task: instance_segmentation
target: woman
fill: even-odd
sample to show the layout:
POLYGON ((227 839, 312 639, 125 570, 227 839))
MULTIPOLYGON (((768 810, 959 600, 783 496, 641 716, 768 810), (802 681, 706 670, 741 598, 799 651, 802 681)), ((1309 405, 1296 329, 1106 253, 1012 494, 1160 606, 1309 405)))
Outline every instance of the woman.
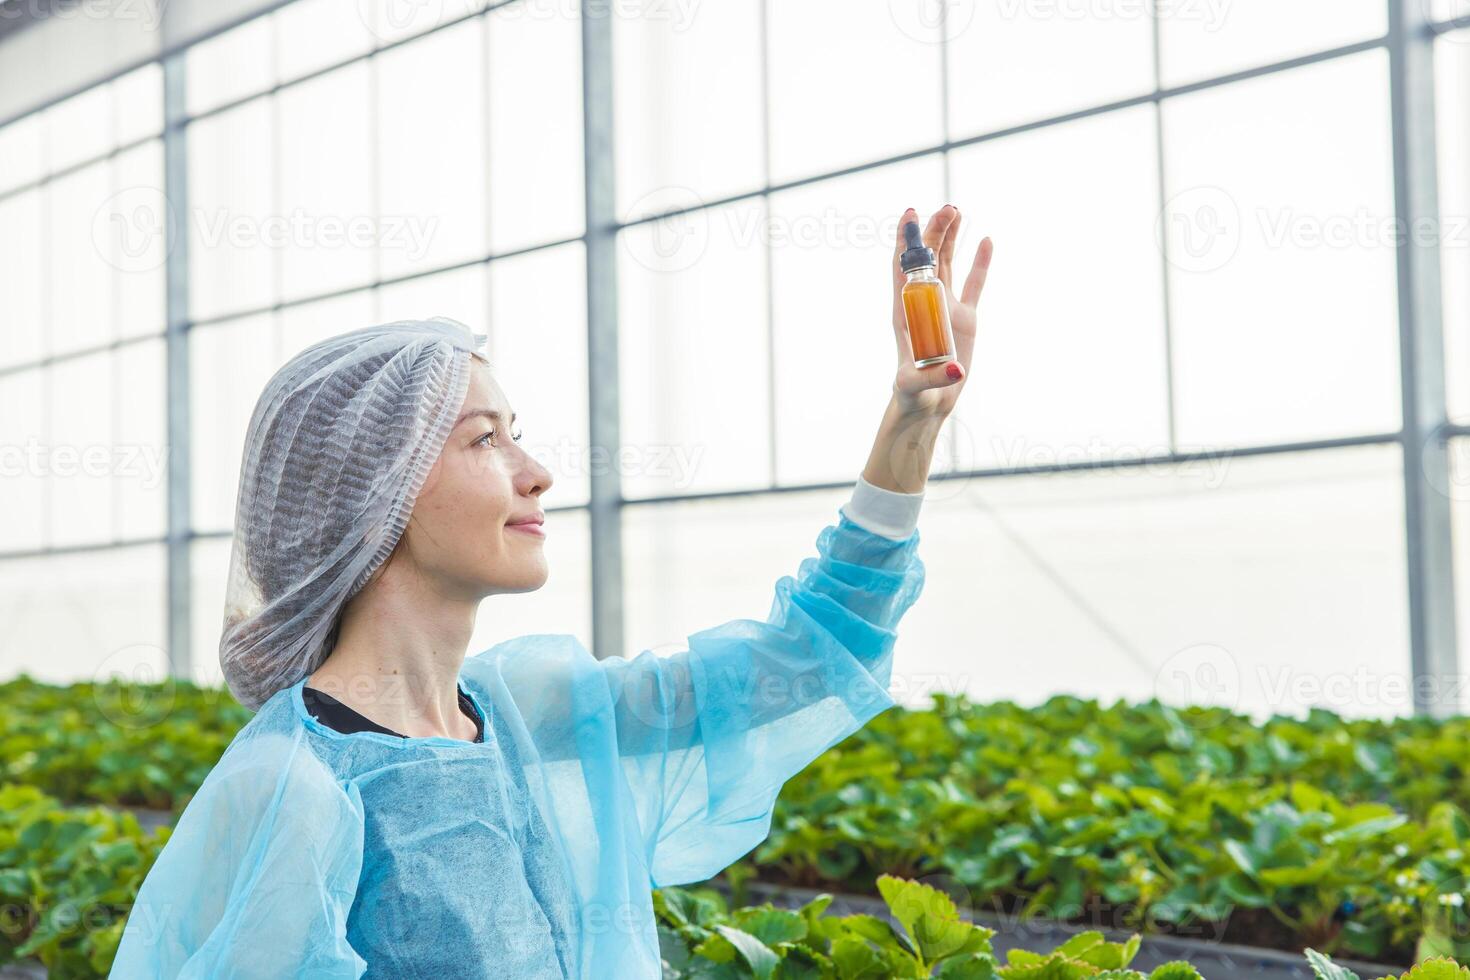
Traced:
MULTIPOLYGON (((597 661, 570 634, 528 634, 465 657, 480 600, 491 594, 534 590, 546 581, 539 502, 552 476, 515 443, 515 415, 463 325, 443 320, 386 324, 326 340, 297 355, 267 385, 248 427, 220 659, 232 693, 255 711, 188 805, 140 889, 114 961, 112 976, 269 978, 658 977, 661 971, 650 889, 708 879, 765 839, 779 787, 813 758, 887 708, 895 625, 923 588, 916 519, 935 438, 958 398, 975 343, 975 310, 990 261, 990 241, 981 243, 961 296, 950 296, 958 364, 913 367, 899 296, 901 232, 895 241, 893 323, 900 361, 891 399, 862 477, 795 577, 781 577, 767 621, 737 620, 694 634, 680 654, 597 661)), ((924 230, 947 286, 960 214, 946 205, 924 230)))

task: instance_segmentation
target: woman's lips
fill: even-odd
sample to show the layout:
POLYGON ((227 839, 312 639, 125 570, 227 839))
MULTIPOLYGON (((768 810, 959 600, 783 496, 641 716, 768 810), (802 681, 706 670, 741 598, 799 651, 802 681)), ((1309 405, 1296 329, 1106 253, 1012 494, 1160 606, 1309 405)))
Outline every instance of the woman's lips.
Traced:
POLYGON ((523 523, 507 524, 507 529, 531 534, 535 536, 544 538, 545 534, 543 527, 539 524, 531 522, 521 522, 523 523))

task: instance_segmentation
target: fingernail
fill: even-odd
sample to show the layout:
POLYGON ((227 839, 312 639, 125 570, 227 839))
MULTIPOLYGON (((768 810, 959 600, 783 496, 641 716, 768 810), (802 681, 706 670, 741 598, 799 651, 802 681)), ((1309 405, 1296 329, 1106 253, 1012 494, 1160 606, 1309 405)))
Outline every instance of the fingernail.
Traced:
POLYGON ((946 368, 946 372, 949 378, 953 380, 958 380, 961 376, 963 372, 961 366, 951 361, 946 368))

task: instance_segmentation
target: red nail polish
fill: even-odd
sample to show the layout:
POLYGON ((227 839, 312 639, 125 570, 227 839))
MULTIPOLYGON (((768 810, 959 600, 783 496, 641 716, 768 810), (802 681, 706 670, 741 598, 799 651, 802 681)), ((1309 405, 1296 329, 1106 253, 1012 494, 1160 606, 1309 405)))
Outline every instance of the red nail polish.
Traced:
POLYGON ((957 380, 961 377, 962 371, 961 367, 956 363, 951 362, 946 369, 946 373, 950 379, 957 380))

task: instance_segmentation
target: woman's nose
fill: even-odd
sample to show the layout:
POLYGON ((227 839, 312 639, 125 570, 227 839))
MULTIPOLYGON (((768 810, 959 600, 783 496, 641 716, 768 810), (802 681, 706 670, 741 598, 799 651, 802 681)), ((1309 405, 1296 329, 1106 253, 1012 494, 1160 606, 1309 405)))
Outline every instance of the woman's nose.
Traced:
POLYGON ((553 481, 552 473, 528 453, 523 452, 524 459, 519 479, 525 482, 521 492, 533 495, 539 495, 549 488, 553 481))

